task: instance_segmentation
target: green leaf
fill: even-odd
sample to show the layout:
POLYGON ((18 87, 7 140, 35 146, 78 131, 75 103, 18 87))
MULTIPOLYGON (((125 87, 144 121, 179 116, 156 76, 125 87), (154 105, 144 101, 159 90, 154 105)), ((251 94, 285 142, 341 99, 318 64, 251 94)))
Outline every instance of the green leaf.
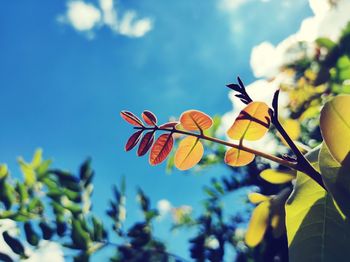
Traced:
POLYGON ((342 95, 343 96, 338 96, 333 99, 325 104, 321 112, 320 123, 321 130, 324 141, 333 157, 340 163, 346 158, 350 151, 350 96, 342 95))
POLYGON ((83 228, 80 220, 74 219, 72 222, 72 227, 71 238, 74 245, 75 246, 78 248, 85 250, 87 250, 89 246, 90 241, 90 237, 88 232, 86 232, 83 228))
POLYGON ((9 210, 14 203, 15 201, 15 196, 14 198, 15 192, 14 188, 11 185, 5 181, 1 182, 3 183, 0 183, 1 188, 0 193, 0 201, 4 203, 6 209, 9 210))
POLYGON ((33 186, 36 180, 36 174, 34 168, 29 164, 25 162, 22 158, 18 158, 18 162, 21 170, 24 177, 24 179, 25 183, 29 186, 33 186))
POLYGON ((24 225, 24 229, 27 242, 32 245, 35 246, 37 246, 39 242, 39 235, 34 231, 30 222, 26 222, 24 225))
MULTIPOLYGON (((289 262, 324 261, 347 261, 350 256, 350 251, 348 244, 350 241, 350 225, 348 221, 343 219, 343 217, 336 207, 332 198, 326 191, 313 180, 301 172, 297 172, 297 177, 295 186, 293 191, 286 203, 285 207, 286 211, 286 223, 289 251, 289 262)), ((312 163, 315 168, 318 168, 317 158, 320 148, 318 147, 305 156, 312 163)))
POLYGON ((16 191, 17 191, 19 195, 19 199, 20 203, 22 206, 27 202, 29 197, 28 194, 27 187, 23 184, 19 182, 17 182, 16 187, 16 191))
POLYGON ((329 50, 331 50, 336 44, 330 39, 325 37, 321 37, 321 38, 316 39, 316 43, 321 47, 323 47, 329 50))
POLYGON ((8 168, 6 164, 0 164, 0 180, 1 180, 7 177, 8 173, 8 168))
POLYGON ((342 166, 333 158, 328 149, 326 145, 323 142, 319 156, 319 163, 323 181, 325 185, 329 192, 332 196, 343 213, 349 218, 350 216, 350 174, 350 155, 344 160, 342 166))

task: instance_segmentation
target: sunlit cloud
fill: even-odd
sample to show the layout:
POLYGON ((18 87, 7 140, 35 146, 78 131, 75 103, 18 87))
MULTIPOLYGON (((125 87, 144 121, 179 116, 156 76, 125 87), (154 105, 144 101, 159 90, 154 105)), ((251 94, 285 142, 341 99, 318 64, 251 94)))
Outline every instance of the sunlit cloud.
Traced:
POLYGON ((263 77, 270 78, 276 74, 282 65, 290 63, 303 57, 312 57, 315 51, 314 42, 318 37, 327 37, 333 40, 337 40, 339 37, 343 29, 349 21, 348 10, 350 10, 350 1, 344 0, 339 1, 336 7, 331 8, 329 1, 323 0, 310 0, 309 2, 310 6, 314 13, 314 16, 306 18, 302 21, 299 30, 285 39, 275 46, 268 42, 264 42, 253 48, 251 55, 250 63, 255 77, 263 77), (301 49, 299 44, 301 41, 307 43, 301 49))
POLYGON ((219 0, 218 5, 219 9, 226 11, 234 11, 238 9, 245 4, 251 0, 219 0))
POLYGON ((98 30, 103 27, 107 27, 114 33, 133 38, 137 38, 142 37, 153 29, 153 21, 150 17, 142 18, 138 18, 138 14, 134 10, 129 10, 122 14, 118 14, 117 4, 115 0, 99 0, 99 6, 95 5, 82 0, 72 0, 67 3, 67 9, 65 13, 61 15, 59 15, 57 19, 60 23, 69 25, 77 31, 85 33, 89 38, 93 38, 98 30))
POLYGON ((269 0, 218 0, 218 4, 217 5, 220 10, 228 12, 233 12, 239 9, 243 6, 250 2, 259 2, 266 3, 271 1, 269 0))

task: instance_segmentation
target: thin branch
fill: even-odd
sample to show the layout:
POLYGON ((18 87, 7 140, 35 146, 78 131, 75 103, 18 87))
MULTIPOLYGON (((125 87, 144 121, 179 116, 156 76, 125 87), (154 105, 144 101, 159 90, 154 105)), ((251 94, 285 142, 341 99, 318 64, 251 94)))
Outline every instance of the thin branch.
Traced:
MULTIPOLYGON (((251 153, 272 161, 291 168, 293 169, 297 169, 297 167, 296 163, 288 161, 270 154, 265 153, 242 145, 232 143, 227 141, 212 137, 201 134, 180 130, 174 128, 170 129, 166 128, 148 127, 134 127, 134 129, 151 130, 155 130, 164 131, 172 133, 176 133, 195 137, 227 146, 251 153)), ((303 170, 298 170, 301 171, 303 170)))
POLYGON ((278 106, 279 90, 277 90, 274 95, 272 104, 273 110, 271 113, 271 121, 288 145, 295 155, 296 157, 296 164, 298 167, 298 169, 296 169, 305 173, 318 183, 321 186, 325 189, 324 183, 323 183, 321 175, 316 171, 310 163, 304 156, 287 133, 281 124, 278 119, 278 106))

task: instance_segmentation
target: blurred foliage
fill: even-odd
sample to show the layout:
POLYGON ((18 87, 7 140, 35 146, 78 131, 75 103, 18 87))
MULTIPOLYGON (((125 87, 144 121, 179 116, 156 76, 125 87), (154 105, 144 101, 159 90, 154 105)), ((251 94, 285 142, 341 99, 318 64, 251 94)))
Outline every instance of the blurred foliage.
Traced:
POLYGON ((122 227, 126 217, 126 208, 125 181, 122 180, 120 187, 113 186, 113 197, 106 212, 112 225, 108 226, 92 212, 91 198, 93 190, 93 181, 94 173, 90 165, 90 159, 86 160, 79 168, 78 176, 63 170, 51 168, 51 160, 42 160, 42 150, 38 149, 35 153, 30 164, 19 157, 18 161, 23 177, 23 182, 12 177, 6 165, 0 165, 0 225, 2 219, 9 219, 16 222, 17 235, 13 235, 13 228, 2 233, 3 239, 15 255, 0 253, 0 261, 12 261, 19 258, 26 259, 31 255, 25 251, 29 248, 33 250, 38 249, 42 240, 49 240, 59 243, 67 254, 72 254, 73 261, 88 261, 98 251, 104 248, 115 248, 115 255, 109 259, 113 261, 176 261, 181 260, 173 255, 167 253, 165 246, 152 235, 152 223, 158 215, 158 211, 152 208, 149 199, 140 188, 137 192, 141 210, 144 216, 144 220, 136 222, 127 231, 122 227))

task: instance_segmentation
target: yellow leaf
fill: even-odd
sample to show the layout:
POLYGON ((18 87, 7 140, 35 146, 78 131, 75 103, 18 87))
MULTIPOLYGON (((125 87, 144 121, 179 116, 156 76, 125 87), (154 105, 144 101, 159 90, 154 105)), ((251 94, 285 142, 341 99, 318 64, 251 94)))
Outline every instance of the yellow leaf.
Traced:
POLYGON ((254 204, 258 204, 259 203, 270 199, 272 197, 264 195, 259 193, 253 192, 251 193, 249 193, 248 196, 249 201, 254 204))
POLYGON ((176 167, 181 170, 186 170, 191 168, 199 162, 203 156, 204 150, 202 143, 200 142, 198 138, 192 136, 188 136, 180 142, 179 146, 176 152, 174 162, 176 167))
POLYGON ((261 203, 254 209, 254 210, 251 217, 245 237, 245 241, 248 246, 253 248, 254 247, 258 245, 262 240, 269 223, 270 205, 270 201, 265 201, 261 203))
POLYGON ((288 119, 283 122, 283 126, 286 131, 291 139, 293 140, 297 140, 299 138, 301 131, 300 124, 297 120, 289 119, 288 119))
POLYGON ((36 174, 34 170, 31 165, 26 163, 22 158, 19 158, 18 161, 21 170, 24 177, 24 179, 25 183, 29 186, 31 186, 35 183, 36 179, 36 174))
POLYGON ((31 161, 31 166, 35 169, 39 167, 42 161, 42 148, 41 150, 40 148, 36 150, 33 156, 32 163, 31 161))
POLYGON ((254 160, 255 156, 254 154, 234 148, 230 148, 232 149, 227 150, 225 156, 225 163, 231 166, 244 166, 248 164, 254 160))
POLYGON ((327 146, 330 152, 335 159, 341 164, 350 151, 350 96, 343 96, 337 96, 332 100, 326 103, 321 111, 320 124, 322 135, 327 146))
POLYGON ((0 164, 0 179, 1 179, 7 176, 8 172, 8 168, 6 164, 0 164))
POLYGON ((233 124, 227 132, 228 135, 231 139, 238 140, 244 139, 249 140, 257 140, 264 136, 268 130, 270 123, 269 107, 265 103, 261 102, 252 102, 246 107, 240 113, 233 124))
POLYGON ((266 181, 271 183, 274 184, 280 184, 287 183, 294 179, 296 176, 295 172, 293 171, 279 171, 271 169, 266 169, 260 173, 260 177, 266 181))
POLYGON ((209 116, 202 112, 197 110, 188 110, 183 113, 180 117, 180 122, 182 125, 184 129, 191 131, 196 131, 209 129, 212 125, 213 124, 213 120, 209 116))
POLYGON ((300 121, 303 121, 318 116, 318 115, 320 111, 320 106, 316 105, 317 106, 312 106, 308 108, 303 112, 299 118, 300 121))

